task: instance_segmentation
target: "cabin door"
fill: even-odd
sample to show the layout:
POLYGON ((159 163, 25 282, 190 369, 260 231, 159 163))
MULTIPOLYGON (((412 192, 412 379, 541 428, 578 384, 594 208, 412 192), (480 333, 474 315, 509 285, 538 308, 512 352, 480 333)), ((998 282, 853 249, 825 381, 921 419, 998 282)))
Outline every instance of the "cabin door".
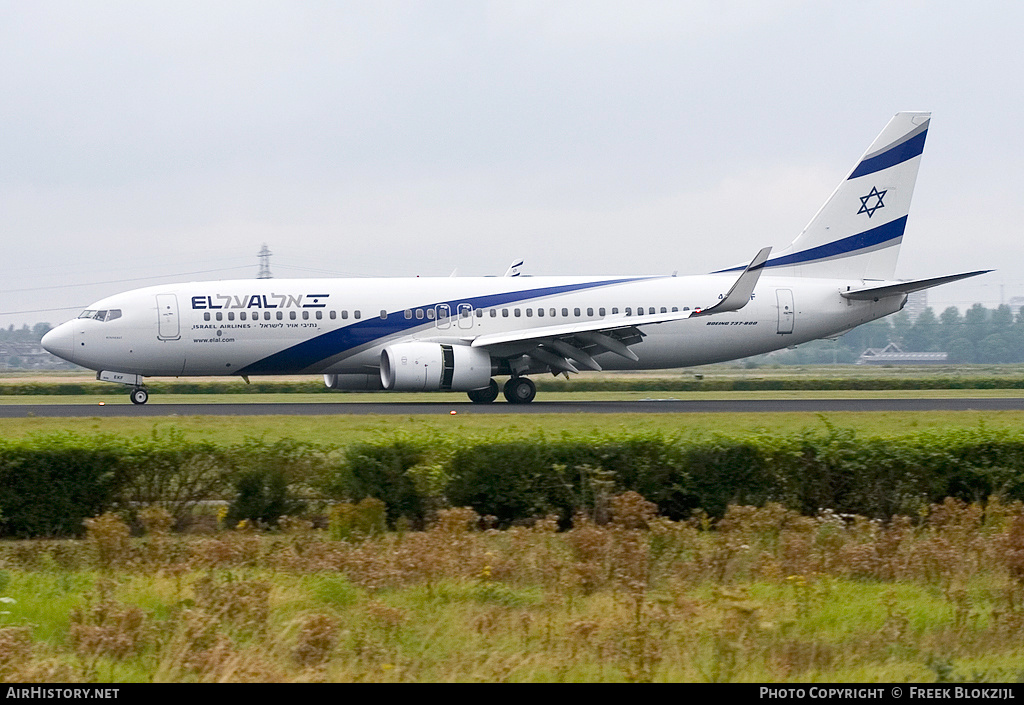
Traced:
POLYGON ((156 296, 158 319, 158 338, 161 340, 176 340, 180 339, 180 330, 178 306, 177 300, 175 294, 160 294, 156 296))

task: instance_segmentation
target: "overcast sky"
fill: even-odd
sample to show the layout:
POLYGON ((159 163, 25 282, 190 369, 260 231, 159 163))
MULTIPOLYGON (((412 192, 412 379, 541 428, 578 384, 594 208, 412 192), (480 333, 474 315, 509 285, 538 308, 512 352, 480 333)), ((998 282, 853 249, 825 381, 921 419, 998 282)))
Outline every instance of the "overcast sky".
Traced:
POLYGON ((992 268, 999 270, 975 281, 930 291, 933 308, 1024 297, 1021 95, 1024 4, 1012 2, 634 1, 303 2, 0 1, 0 324, 60 323, 97 298, 132 288, 172 281, 255 277, 260 246, 269 244, 274 277, 502 274, 513 258, 524 257, 528 274, 696 274, 747 260, 766 244, 780 249, 793 240, 895 111, 931 110, 933 118, 897 272, 902 279, 992 268))

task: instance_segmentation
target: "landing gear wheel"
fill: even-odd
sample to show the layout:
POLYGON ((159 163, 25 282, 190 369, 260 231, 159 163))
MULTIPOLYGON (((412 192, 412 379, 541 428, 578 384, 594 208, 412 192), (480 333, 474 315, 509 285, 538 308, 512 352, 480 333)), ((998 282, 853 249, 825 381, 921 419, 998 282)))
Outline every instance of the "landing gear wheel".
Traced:
POLYGON ((536 386, 529 378, 523 377, 511 378, 506 382, 503 389, 503 393, 507 401, 514 404, 526 404, 532 402, 536 395, 536 386))
POLYGON ((483 404, 492 403, 497 397, 499 393, 499 388, 497 382, 491 378, 488 387, 482 389, 469 391, 468 396, 473 403, 483 404))
POLYGON ((148 391, 143 388, 134 388, 130 394, 130 398, 133 404, 138 405, 144 405, 148 400, 148 391))

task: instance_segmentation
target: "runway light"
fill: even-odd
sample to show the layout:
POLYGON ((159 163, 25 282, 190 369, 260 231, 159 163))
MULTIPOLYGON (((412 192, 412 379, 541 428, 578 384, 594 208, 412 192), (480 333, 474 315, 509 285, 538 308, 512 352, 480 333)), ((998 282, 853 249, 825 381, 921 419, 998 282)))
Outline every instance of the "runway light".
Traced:
POLYGON ((103 406, 105 405, 105 402, 102 402, 102 401, 98 403, 98 405, 103 406))
POLYGON ((457 411, 456 410, 452 410, 451 412, 450 410, 450 415, 456 415, 457 413, 457 411))

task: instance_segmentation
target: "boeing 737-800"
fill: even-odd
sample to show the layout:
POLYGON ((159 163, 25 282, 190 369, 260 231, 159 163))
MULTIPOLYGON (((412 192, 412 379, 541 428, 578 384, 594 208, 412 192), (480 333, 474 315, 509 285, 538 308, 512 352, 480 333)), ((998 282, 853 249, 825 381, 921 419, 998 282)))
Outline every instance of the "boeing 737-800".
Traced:
POLYGON ((903 112, 893 118, 791 246, 774 255, 765 247, 750 263, 699 276, 521 277, 517 262, 504 277, 356 279, 235 280, 154 286, 104 298, 42 338, 44 347, 53 354, 98 372, 97 379, 129 385, 134 404, 147 402, 145 376, 225 376, 322 374, 328 388, 350 390, 465 391, 473 402, 489 403, 499 396, 495 376, 509 376, 502 389, 509 403, 532 402, 537 388, 527 375, 576 373, 582 369, 636 370, 687 367, 741 358, 839 334, 902 309, 909 293, 984 273, 974 272, 914 281, 893 280, 931 113, 903 112))

